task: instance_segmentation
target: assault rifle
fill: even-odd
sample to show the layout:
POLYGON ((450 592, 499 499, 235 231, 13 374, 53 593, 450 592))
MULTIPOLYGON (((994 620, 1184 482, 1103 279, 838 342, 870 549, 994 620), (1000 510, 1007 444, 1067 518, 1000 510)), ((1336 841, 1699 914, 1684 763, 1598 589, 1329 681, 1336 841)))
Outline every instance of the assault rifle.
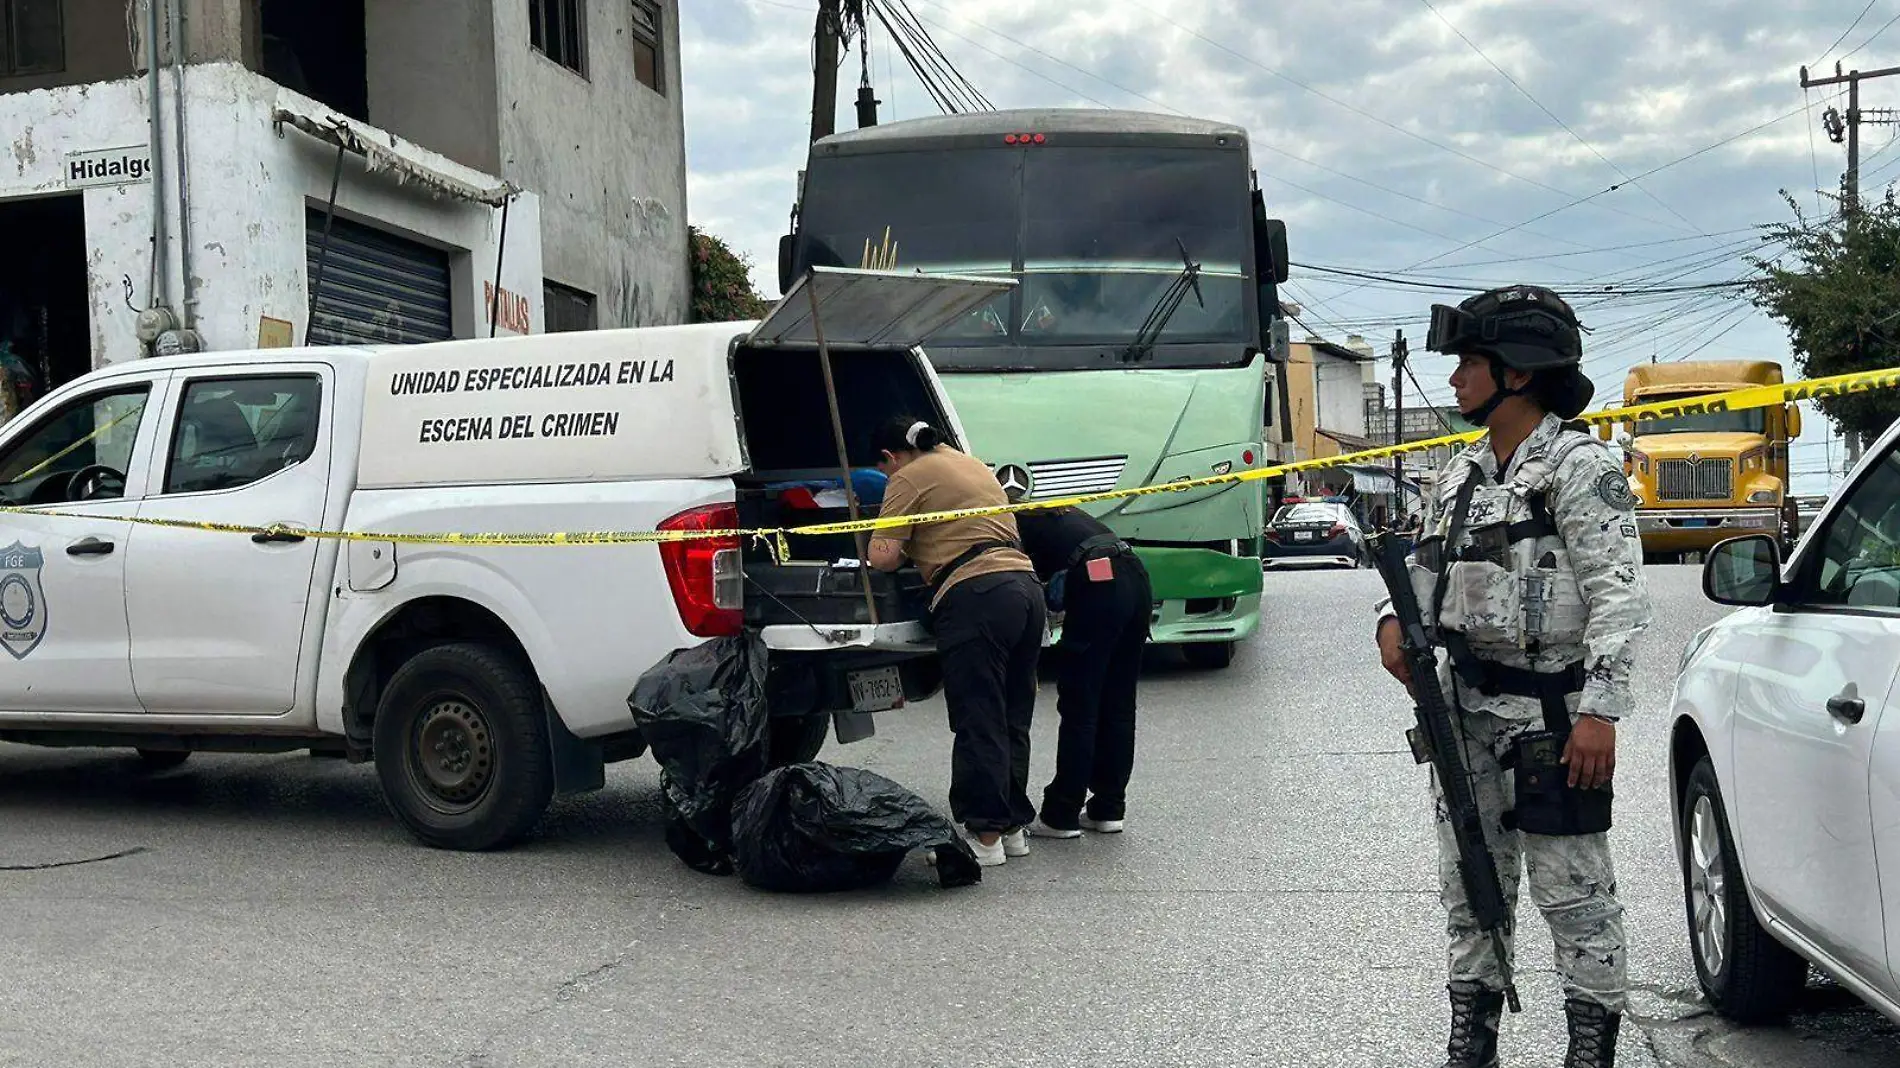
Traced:
POLYGON ((1459 727, 1439 682, 1436 653, 1429 639, 1407 567, 1404 547, 1388 533, 1368 537, 1373 558, 1391 597, 1391 607, 1400 627, 1402 652, 1410 674, 1417 726, 1406 733, 1417 762, 1433 764, 1459 852, 1458 867, 1468 901, 1481 930, 1487 933, 1506 983, 1505 994, 1512 1013, 1521 1011, 1504 942, 1507 908, 1474 793, 1472 779, 1465 764, 1459 727))

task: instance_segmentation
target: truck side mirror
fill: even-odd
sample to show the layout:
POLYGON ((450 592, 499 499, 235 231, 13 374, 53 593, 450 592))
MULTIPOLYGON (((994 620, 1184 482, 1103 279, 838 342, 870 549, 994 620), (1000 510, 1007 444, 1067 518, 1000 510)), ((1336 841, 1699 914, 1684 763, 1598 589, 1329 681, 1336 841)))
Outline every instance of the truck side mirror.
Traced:
POLYGON ((789 291, 795 280, 794 275, 796 244, 796 236, 788 233, 780 238, 778 250, 778 269, 779 285, 781 297, 789 291))
POLYGON ((1801 413, 1798 405, 1790 404, 1786 409, 1787 417, 1786 421, 1787 437, 1791 439, 1799 436, 1801 432, 1801 413))

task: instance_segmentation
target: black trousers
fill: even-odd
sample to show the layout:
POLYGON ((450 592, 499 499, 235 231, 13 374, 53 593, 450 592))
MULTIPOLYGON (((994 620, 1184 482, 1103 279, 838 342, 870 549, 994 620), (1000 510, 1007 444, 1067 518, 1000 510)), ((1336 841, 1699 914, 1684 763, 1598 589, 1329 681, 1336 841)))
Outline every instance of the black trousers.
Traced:
POLYGON ((1042 822, 1057 829, 1075 829, 1086 798, 1089 817, 1099 820, 1123 820, 1135 753, 1137 686, 1145 644, 1150 632, 1153 599, 1149 576, 1137 557, 1127 553, 1113 558, 1113 581, 1089 583, 1083 566, 1071 570, 1064 582, 1065 620, 1059 646, 1062 654, 1058 687, 1059 735, 1056 774, 1043 793, 1042 822))
POLYGON ((1037 669, 1047 614, 1042 589, 1032 573, 1014 572, 963 580, 945 593, 934 614, 934 629, 943 671, 949 724, 954 736, 949 800, 952 817, 973 832, 1001 832, 1028 825, 1037 815, 1027 793, 1030 761, 1030 732, 1038 682, 1037 669))

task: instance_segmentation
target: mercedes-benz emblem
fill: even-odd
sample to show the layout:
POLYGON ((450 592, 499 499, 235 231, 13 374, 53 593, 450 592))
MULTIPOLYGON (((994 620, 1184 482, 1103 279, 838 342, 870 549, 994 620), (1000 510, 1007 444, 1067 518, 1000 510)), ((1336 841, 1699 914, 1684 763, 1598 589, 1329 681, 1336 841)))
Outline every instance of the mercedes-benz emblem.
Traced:
POLYGON ((1033 478, 1024 466, 1009 464, 997 468, 996 476, 1008 499, 1013 502, 1024 500, 1028 497, 1033 486, 1033 478))

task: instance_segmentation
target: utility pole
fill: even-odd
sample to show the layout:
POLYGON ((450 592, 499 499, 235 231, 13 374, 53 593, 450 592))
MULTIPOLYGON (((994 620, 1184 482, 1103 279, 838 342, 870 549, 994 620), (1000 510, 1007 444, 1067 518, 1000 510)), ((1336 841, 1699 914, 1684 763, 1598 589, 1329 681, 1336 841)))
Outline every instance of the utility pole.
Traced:
POLYGON ((843 36, 842 0, 820 0, 815 30, 815 61, 811 140, 815 142, 835 132, 839 59, 843 36))
POLYGON ((1859 99, 1860 81, 1900 74, 1900 66, 1863 72, 1858 70, 1842 72, 1841 64, 1836 62, 1834 77, 1811 79, 1805 66, 1800 68, 1801 85, 1803 90, 1845 83, 1848 87, 1848 109, 1844 119, 1832 107, 1823 115, 1823 123, 1832 141, 1839 144, 1844 138, 1847 148, 1847 168, 1842 181, 1842 214, 1857 213, 1860 207, 1860 181, 1859 128, 1863 123, 1892 124, 1899 120, 1891 109, 1877 109, 1872 113, 1862 112, 1859 99))
MULTIPOLYGON (((1404 441, 1404 424, 1403 379, 1408 350, 1407 343, 1402 329, 1397 331, 1392 347, 1394 404, 1393 446, 1401 445, 1404 441)), ((1394 497, 1395 520, 1397 511, 1402 511, 1404 498, 1403 453, 1393 457, 1394 497)))

